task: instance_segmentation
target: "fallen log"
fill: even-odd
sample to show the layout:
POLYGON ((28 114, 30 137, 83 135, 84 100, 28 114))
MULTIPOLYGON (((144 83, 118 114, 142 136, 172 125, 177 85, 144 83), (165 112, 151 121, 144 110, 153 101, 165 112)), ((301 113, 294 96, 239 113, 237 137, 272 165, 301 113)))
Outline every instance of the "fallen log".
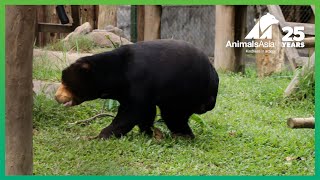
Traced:
POLYGON ((305 47, 303 48, 314 48, 315 46, 315 37, 307 37, 309 38, 305 38, 304 41, 303 39, 305 47))
POLYGON ((289 127, 294 129, 295 128, 310 128, 314 129, 315 127, 315 118, 313 117, 309 117, 311 118, 288 118, 287 123, 287 124, 289 127))

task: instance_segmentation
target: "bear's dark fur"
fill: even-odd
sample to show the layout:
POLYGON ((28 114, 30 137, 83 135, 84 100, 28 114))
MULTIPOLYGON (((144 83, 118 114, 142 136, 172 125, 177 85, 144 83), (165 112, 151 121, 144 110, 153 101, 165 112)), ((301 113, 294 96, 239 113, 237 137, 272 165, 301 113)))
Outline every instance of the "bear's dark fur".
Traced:
POLYGON ((112 51, 98 54, 81 58, 62 71, 62 84, 65 90, 69 92, 72 96, 66 100, 59 100, 59 96, 56 96, 57 101, 70 105, 76 105, 86 101, 99 98, 106 99, 114 99, 119 101, 120 105, 116 116, 110 125, 102 130, 99 136, 106 139, 113 135, 117 137, 124 135, 128 132, 137 124, 141 131, 152 135, 152 129, 156 112, 156 105, 160 108, 162 118, 171 132, 175 135, 194 137, 193 133, 188 124, 188 118, 194 113, 201 114, 213 109, 215 105, 218 89, 219 80, 218 75, 205 54, 190 44, 183 41, 169 40, 155 40, 157 41, 139 42, 135 44, 122 46, 112 51))

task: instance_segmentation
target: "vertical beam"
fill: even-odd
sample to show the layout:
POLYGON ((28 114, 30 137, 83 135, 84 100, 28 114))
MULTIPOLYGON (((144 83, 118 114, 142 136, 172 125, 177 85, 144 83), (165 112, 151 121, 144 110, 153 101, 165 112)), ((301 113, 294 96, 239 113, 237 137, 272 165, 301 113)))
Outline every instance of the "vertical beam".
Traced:
MULTIPOLYGON (((235 6, 235 25, 234 23, 235 31, 235 41, 239 40, 240 41, 244 41, 245 33, 246 33, 247 17, 247 6, 242 5, 240 6, 235 6)), ((245 52, 245 48, 239 48, 241 47, 233 49, 235 50, 235 71, 244 73, 245 67, 244 56, 245 52)))
POLYGON ((234 40, 234 35, 235 13, 235 7, 233 6, 218 5, 217 7, 216 5, 216 18, 215 33, 216 31, 215 40, 215 47, 214 54, 215 58, 214 63, 215 68, 224 71, 235 71, 235 62, 236 60, 234 48, 230 47, 226 47, 226 45, 228 41, 233 42, 234 40))
POLYGON ((104 28, 108 25, 111 25, 115 27, 117 26, 117 6, 115 6, 99 5, 98 25, 98 29, 106 29, 104 28))
POLYGON ((72 25, 73 29, 74 29, 79 26, 80 26, 80 16, 79 9, 79 5, 72 5, 71 8, 72 19, 73 21, 72 25))
POLYGON ((160 39, 160 34, 161 16, 162 7, 158 5, 153 5, 151 6, 145 6, 145 10, 144 33, 144 39, 145 41, 150 40, 160 39))
POLYGON ((32 133, 32 104, 33 106, 32 75, 33 43, 35 39, 36 11, 36 6, 6 6, 6 35, 6 44, 5 48, 6 58, 6 84, 5 88, 6 92, 6 135, 6 175, 31 175, 33 170, 32 133))
MULTIPOLYGON (((46 38, 45 33, 41 32, 39 32, 38 26, 36 26, 36 30, 35 34, 37 39, 36 40, 36 45, 40 47, 44 47, 42 46, 46 45, 46 38)), ((37 23, 41 22, 45 22, 46 17, 45 10, 45 6, 43 5, 39 6, 37 6, 37 23)))
POLYGON ((143 5, 138 5, 137 8, 137 41, 143 41, 144 39, 144 35, 145 19, 145 6, 143 5))
POLYGON ((130 30, 131 42, 135 42, 133 43, 137 42, 137 6, 133 5, 131 5, 131 23, 130 30))

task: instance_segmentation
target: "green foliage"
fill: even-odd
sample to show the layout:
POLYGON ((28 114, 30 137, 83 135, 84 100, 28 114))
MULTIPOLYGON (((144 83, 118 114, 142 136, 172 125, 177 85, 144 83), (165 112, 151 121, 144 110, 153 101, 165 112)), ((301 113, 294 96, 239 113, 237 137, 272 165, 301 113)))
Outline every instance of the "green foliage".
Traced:
POLYGON ((117 110, 119 106, 120 105, 118 101, 110 99, 108 99, 104 101, 103 111, 105 108, 107 111, 111 111, 112 112, 117 111, 117 110))
POLYGON ((287 99, 296 101, 305 100, 303 99, 311 101, 314 105, 315 101, 315 73, 313 65, 312 67, 306 68, 304 73, 302 74, 300 73, 298 77, 299 81, 298 85, 293 93, 293 94, 287 99))
POLYGON ((193 121, 199 125, 203 128, 206 128, 207 126, 205 122, 205 118, 204 120, 200 115, 194 114, 190 117, 191 122, 192 121, 193 121))
POLYGON ((49 58, 45 55, 43 56, 35 57, 33 60, 33 79, 51 81, 60 81, 61 75, 61 71, 62 71, 61 67, 58 67, 58 65, 51 62, 49 58))
MULTIPOLYGON (((286 122, 287 117, 308 117, 314 114, 314 104, 305 98, 298 101, 283 101, 283 92, 291 79, 282 74, 260 79, 252 75, 240 75, 228 73, 220 73, 220 84, 217 102, 215 109, 202 115, 193 115, 190 119, 190 124, 196 136, 194 140, 179 138, 172 138, 168 129, 162 121, 157 121, 154 125, 164 133, 164 139, 158 140, 140 134, 137 126, 125 136, 119 139, 113 138, 107 141, 97 140, 88 141, 86 137, 96 135, 111 122, 112 118, 108 117, 97 119, 86 126, 77 125, 69 126, 69 123, 88 118, 104 111, 115 111, 117 106, 115 101, 96 100, 84 103, 76 107, 66 108, 59 105, 53 100, 49 99, 42 95, 35 96, 35 104, 33 108, 34 136, 34 174, 39 175, 314 175, 315 171, 314 167, 315 163, 314 130, 310 129, 293 130, 287 127, 286 122)), ((158 108, 157 114, 161 113, 158 108)))
MULTIPOLYGON (((114 49, 115 49, 121 46, 123 44, 119 44, 117 43, 112 41, 109 35, 106 35, 106 37, 112 44, 114 49)), ((121 40, 121 35, 120 38, 121 40)))

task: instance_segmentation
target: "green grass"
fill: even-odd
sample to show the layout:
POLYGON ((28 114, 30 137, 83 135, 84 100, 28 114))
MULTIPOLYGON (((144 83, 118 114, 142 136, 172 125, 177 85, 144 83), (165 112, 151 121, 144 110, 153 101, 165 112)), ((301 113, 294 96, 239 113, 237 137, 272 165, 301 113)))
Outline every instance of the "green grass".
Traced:
POLYGON ((249 68, 244 75, 228 73, 220 73, 220 87, 217 102, 215 109, 201 116, 204 121, 204 125, 191 119, 190 124, 196 136, 194 140, 179 139, 172 138, 166 126, 161 122, 154 123, 164 133, 165 138, 159 141, 140 134, 137 127, 121 139, 112 138, 106 141, 100 140, 87 141, 85 137, 96 135, 111 122, 112 118, 104 118, 98 119, 86 126, 76 125, 69 125, 69 123, 88 118, 101 112, 105 102, 101 100, 86 102, 78 106, 70 108, 65 108, 43 95, 35 96, 33 111, 34 123, 34 174, 39 175, 314 175, 315 156, 314 129, 289 129, 286 124, 286 119, 290 117, 308 117, 314 115, 314 103, 308 99, 283 99, 283 92, 293 75, 286 72, 262 79, 256 78, 256 72, 249 68), (289 157, 294 160, 285 160, 289 157))
MULTIPOLYGON (((66 60, 66 51, 63 51, 64 55, 64 57, 60 59, 57 57, 54 59, 50 59, 46 53, 43 54, 38 56, 34 57, 33 62, 33 79, 41 80, 46 81, 60 81, 61 77, 61 73, 63 69, 69 65, 67 61, 66 60)), ((96 48, 91 50, 93 54, 104 52, 112 50, 111 48, 96 48)))
POLYGON ((70 40, 66 41, 58 40, 57 42, 49 44, 45 47, 44 48, 45 50, 58 51, 67 52, 92 53, 94 54, 111 50, 115 48, 101 47, 100 47, 89 37, 85 35, 77 35, 76 38, 72 38, 71 36, 70 40))
POLYGON ((54 43, 50 44, 45 47, 46 50, 61 51, 67 51, 86 52, 91 52, 94 48, 98 47, 97 46, 92 39, 91 40, 88 36, 82 35, 77 35, 76 39, 71 37, 70 40, 66 41, 62 41, 60 40, 54 43))
MULTIPOLYGON (((55 63, 50 60, 47 56, 48 55, 44 55, 36 57, 33 60, 33 79, 48 81, 60 81, 61 77, 61 75, 62 67, 60 67, 56 64, 62 64, 62 62, 59 62, 55 63)), ((63 61, 62 59, 61 61, 63 61)))

